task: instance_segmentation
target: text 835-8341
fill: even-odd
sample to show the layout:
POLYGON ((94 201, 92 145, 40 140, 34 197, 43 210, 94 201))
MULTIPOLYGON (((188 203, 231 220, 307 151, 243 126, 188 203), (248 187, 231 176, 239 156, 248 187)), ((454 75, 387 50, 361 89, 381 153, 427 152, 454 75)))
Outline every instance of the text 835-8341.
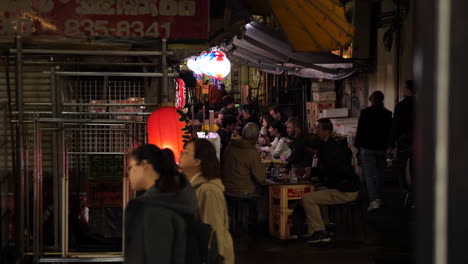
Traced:
POLYGON ((64 22, 64 31, 65 35, 76 36, 106 36, 129 37, 144 37, 157 38, 162 37, 169 38, 171 31, 171 22, 162 23, 154 22, 149 25, 145 25, 145 23, 141 21, 121 21, 108 23, 110 22, 106 20, 98 20, 94 21, 90 19, 84 19, 80 21, 75 19, 70 19, 64 22))

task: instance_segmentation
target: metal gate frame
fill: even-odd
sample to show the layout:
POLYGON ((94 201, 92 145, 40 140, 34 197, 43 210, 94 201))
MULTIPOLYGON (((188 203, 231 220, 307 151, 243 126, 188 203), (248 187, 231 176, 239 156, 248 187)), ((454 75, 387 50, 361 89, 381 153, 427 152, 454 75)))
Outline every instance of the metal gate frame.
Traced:
MULTIPOLYGON (((162 39, 162 51, 104 51, 70 50, 22 49, 22 36, 16 36, 16 49, 10 49, 10 56, 14 56, 16 63, 16 111, 12 113, 18 117, 10 122, 16 123, 16 138, 15 159, 18 176, 15 205, 17 209, 16 220, 16 245, 18 257, 22 258, 26 255, 32 255, 35 262, 121 262, 123 258, 98 258, 89 254, 70 254, 68 242, 68 213, 63 213, 68 211, 68 161, 66 153, 65 138, 66 126, 75 126, 79 124, 98 124, 110 126, 117 125, 135 127, 135 121, 104 119, 75 119, 66 117, 67 114, 88 116, 95 113, 84 112, 80 113, 66 113, 62 108, 73 106, 84 106, 121 107, 132 106, 155 107, 159 104, 116 104, 106 103, 100 104, 78 103, 69 103, 63 102, 57 87, 57 79, 61 76, 98 76, 106 78, 114 76, 125 77, 153 77, 162 78, 162 98, 168 97, 168 78, 177 76, 168 72, 167 61, 167 56, 174 54, 167 50, 167 44, 166 39, 162 39), (55 65, 70 65, 70 62, 50 62, 50 71, 44 72, 50 76, 51 96, 51 103, 29 103, 28 106, 38 107, 50 106, 51 111, 25 112, 23 98, 23 74, 24 56, 33 54, 50 56, 59 55, 91 55, 96 56, 161 57, 161 72, 150 73, 144 72, 85 72, 57 71, 55 65), (42 131, 51 131, 53 135, 54 157, 56 157, 54 164, 54 212, 61 212, 60 222, 58 213, 54 213, 55 246, 61 252, 43 252, 42 243, 42 179, 42 131), (28 183, 27 171, 28 165, 27 151, 24 137, 27 125, 33 123, 34 143, 34 174, 33 179, 34 201, 33 230, 34 234, 33 245, 33 252, 25 252, 25 246, 29 243, 23 235, 26 228, 25 221, 29 207, 26 190, 28 183), (45 255, 58 255, 62 258, 44 258, 45 255), (53 126, 44 128, 42 124, 51 124, 53 126), (43 114, 53 116, 50 118, 43 118, 43 114), (35 118, 27 118, 32 114, 35 118)), ((138 63, 108 63, 115 66, 156 66, 150 63, 136 62, 138 63)), ((102 114, 110 116, 127 115, 132 116, 147 115, 151 113, 141 113, 107 112, 102 114)), ((100 62, 82 62, 78 65, 98 65, 100 62)), ((128 190, 128 181, 124 178, 123 187, 126 194, 128 190)), ((130 196, 125 196, 123 209, 130 196)), ((34 65, 34 61, 28 64, 34 65)), ((122 256, 122 252, 116 254, 122 256)))

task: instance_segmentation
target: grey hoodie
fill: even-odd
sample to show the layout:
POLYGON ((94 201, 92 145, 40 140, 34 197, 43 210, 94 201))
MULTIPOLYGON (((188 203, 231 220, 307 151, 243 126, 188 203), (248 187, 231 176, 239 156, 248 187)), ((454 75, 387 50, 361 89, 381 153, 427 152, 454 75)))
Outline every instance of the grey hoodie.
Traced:
POLYGON ((174 193, 162 193, 154 187, 151 188, 142 195, 130 201, 126 209, 125 234, 125 240, 126 244, 125 253, 125 262, 133 264, 147 263, 170 264, 181 264, 185 263, 186 242, 186 222, 184 218, 193 216, 196 208, 196 197, 193 189, 183 175, 178 175, 184 187, 180 192, 174 193))

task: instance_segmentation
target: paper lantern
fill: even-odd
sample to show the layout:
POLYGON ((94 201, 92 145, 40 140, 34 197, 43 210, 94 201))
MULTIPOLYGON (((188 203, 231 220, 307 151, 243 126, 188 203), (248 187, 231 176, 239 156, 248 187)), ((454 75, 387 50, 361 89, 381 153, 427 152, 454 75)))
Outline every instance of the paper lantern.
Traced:
POLYGON ((176 81, 176 91, 175 102, 175 106, 177 109, 181 109, 185 107, 186 101, 185 95, 186 90, 185 83, 181 78, 177 78, 176 81))
POLYGON ((161 107, 150 115, 147 122, 148 142, 157 146, 162 149, 167 148, 171 149, 174 153, 177 162, 178 162, 180 153, 183 149, 184 143, 184 139, 187 139, 187 124, 184 119, 179 110, 174 107, 161 107))
POLYGON ((219 51, 214 52, 210 53, 210 59, 207 64, 205 68, 203 68, 203 71, 208 75, 220 80, 226 77, 230 72, 231 66, 229 61, 224 53, 219 51))
POLYGON ((203 73, 199 67, 197 60, 197 59, 198 58, 188 59, 187 64, 188 68, 194 72, 194 73, 198 75, 202 75, 203 73))
POLYGON ((220 51, 214 51, 205 53, 195 58, 188 60, 187 65, 194 73, 199 74, 204 74, 217 79, 220 80, 226 77, 230 72, 231 67, 230 62, 224 53, 220 51))

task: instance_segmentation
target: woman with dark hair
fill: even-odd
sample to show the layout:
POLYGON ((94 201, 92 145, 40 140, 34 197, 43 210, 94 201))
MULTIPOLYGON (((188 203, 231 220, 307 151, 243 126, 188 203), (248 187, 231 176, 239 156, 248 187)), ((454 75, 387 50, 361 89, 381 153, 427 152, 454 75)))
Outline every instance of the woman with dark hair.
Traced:
POLYGON ((126 209, 125 232, 125 242, 126 246, 125 255, 125 262, 133 264, 147 263, 184 264, 186 257, 186 219, 194 216, 196 205, 196 199, 194 191, 185 177, 179 171, 174 159, 174 153, 168 149, 161 149, 154 145, 144 144, 132 152, 128 167, 128 174, 131 188, 136 191, 145 191, 142 195, 130 201, 126 209))
POLYGON ((269 151, 272 156, 277 157, 283 156, 288 157, 291 155, 291 150, 288 145, 287 143, 287 139, 285 137, 286 133, 284 125, 279 121, 275 121, 270 124, 269 133, 271 133, 269 134, 275 138, 271 145, 272 146, 267 149, 269 151))
POLYGON ((270 145, 271 141, 270 140, 269 130, 271 122, 271 121, 270 117, 268 113, 263 113, 259 120, 260 122, 261 127, 258 142, 261 146, 266 146, 270 145))
POLYGON ((217 235, 218 249, 220 255, 224 257, 224 264, 234 264, 234 253, 232 237, 229 232, 229 226, 226 202, 224 196, 224 186, 220 178, 220 164, 216 155, 216 151, 212 143, 205 139, 197 139, 191 141, 186 144, 182 153, 179 163, 180 167, 189 180, 195 191, 197 198, 197 207, 195 215, 200 221, 211 226, 215 231, 217 235))

